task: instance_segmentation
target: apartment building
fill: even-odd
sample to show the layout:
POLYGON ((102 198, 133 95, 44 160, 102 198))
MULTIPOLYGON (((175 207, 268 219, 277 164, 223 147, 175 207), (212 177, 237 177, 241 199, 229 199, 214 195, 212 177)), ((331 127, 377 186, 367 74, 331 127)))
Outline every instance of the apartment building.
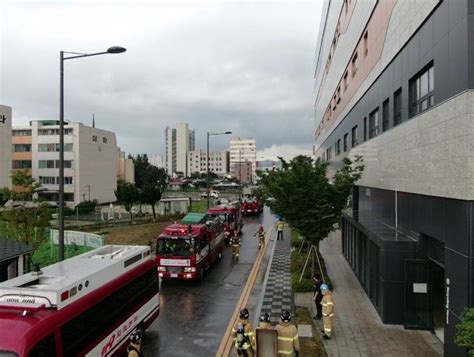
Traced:
MULTIPOLYGON (((209 171, 219 175, 223 176, 229 173, 229 152, 225 150, 223 151, 209 151, 209 171)), ((188 153, 188 169, 187 171, 189 175, 196 172, 201 173, 207 173, 207 150, 196 150, 188 153)))
POLYGON ((255 182, 254 177, 254 172, 252 164, 249 160, 245 162, 243 161, 239 163, 235 163, 231 172, 231 176, 235 177, 236 178, 241 182, 246 183, 251 183, 255 182))
POLYGON ((133 159, 128 158, 125 152, 121 151, 120 148, 117 148, 117 155, 116 159, 117 161, 117 182, 124 182, 134 184, 135 182, 135 171, 133 159))
MULTIPOLYGON (((72 207, 85 200, 95 199, 100 203, 112 202, 116 200, 114 192, 116 188, 117 178, 117 146, 115 134, 111 132, 87 126, 81 123, 65 123, 64 130, 64 198, 67 205, 72 207)), ((45 120, 41 121, 33 121, 27 126, 13 126, 11 143, 13 151, 11 165, 12 169, 23 169, 30 170, 32 176, 42 185, 43 191, 39 192, 39 196, 46 201, 54 203, 58 202, 59 182, 59 121, 53 120, 45 120)))
POLYGON ((195 151, 195 131, 190 129, 188 123, 178 123, 175 128, 166 127, 165 132, 166 158, 166 168, 168 175, 172 175, 180 171, 184 176, 188 176, 187 167, 188 151, 195 151))
POLYGON ((11 139, 12 111, 11 107, 0 105, 0 188, 6 187, 11 189, 11 139))
POLYGON ((472 151, 474 120, 474 2, 466 0, 448 1, 429 0, 417 1, 340 0, 325 2, 315 61, 315 157, 329 161, 331 169, 336 170, 344 157, 364 156, 365 171, 354 189, 351 208, 346 211, 341 221, 343 253, 385 324, 401 324, 408 328, 432 330, 443 342, 446 356, 465 356, 466 352, 454 343, 456 328, 463 310, 474 305, 474 241, 472 225, 474 204, 474 158, 472 151))
POLYGON ((234 137, 229 141, 230 163, 230 172, 236 172, 234 167, 236 164, 248 162, 251 164, 252 173, 251 178, 251 182, 255 182, 256 178, 256 164, 257 160, 256 147, 256 139, 234 137))

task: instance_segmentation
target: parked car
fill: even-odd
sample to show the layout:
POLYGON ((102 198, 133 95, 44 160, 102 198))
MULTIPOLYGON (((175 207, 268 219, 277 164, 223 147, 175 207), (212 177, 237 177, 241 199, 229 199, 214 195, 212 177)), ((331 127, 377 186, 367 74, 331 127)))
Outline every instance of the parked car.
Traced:
MULTIPOLYGON (((217 199, 219 198, 219 193, 216 191, 210 191, 209 195, 211 199, 212 198, 217 199)), ((202 192, 200 196, 203 198, 207 198, 207 192, 205 191, 206 192, 202 192)))

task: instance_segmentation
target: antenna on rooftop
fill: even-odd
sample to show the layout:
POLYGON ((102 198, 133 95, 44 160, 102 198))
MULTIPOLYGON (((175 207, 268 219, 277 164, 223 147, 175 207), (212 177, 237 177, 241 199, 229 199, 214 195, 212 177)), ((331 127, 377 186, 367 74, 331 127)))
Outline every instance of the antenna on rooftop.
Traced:
POLYGON ((95 114, 93 114, 92 121, 92 127, 95 128, 95 114))

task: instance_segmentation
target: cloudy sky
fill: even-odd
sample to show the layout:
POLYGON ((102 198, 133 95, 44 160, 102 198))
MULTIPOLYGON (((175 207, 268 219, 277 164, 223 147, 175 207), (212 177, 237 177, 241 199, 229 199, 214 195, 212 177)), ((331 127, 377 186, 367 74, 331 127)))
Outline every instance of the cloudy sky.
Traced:
MULTIPOLYGON (((313 61, 323 2, 314 1, 296 2, 228 2, 224 1, 198 2, 116 1, 112 2, 68 1, 16 1, 0 0, 0 104, 13 106, 13 125, 22 125, 31 120, 58 119, 59 51, 100 52, 113 45, 127 47, 127 52, 117 55, 108 55, 67 61, 65 65, 65 119, 90 124, 94 112, 97 127, 116 132, 121 149, 133 153, 164 154, 164 128, 186 120, 196 131, 197 148, 205 148, 206 131, 231 131, 239 136, 256 138, 259 157, 271 158, 311 152, 313 125, 313 61)), ((228 138, 216 136, 211 143, 214 148, 225 148, 228 138)))

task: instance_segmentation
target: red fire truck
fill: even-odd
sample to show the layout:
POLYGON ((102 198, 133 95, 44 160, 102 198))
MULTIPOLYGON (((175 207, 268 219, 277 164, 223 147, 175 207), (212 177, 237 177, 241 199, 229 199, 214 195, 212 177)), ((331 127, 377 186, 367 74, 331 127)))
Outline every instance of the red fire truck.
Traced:
POLYGON ((240 235, 241 234, 243 225, 243 221, 242 216, 240 209, 240 205, 238 201, 224 205, 220 205, 215 207, 210 208, 207 212, 210 217, 215 218, 219 218, 224 224, 224 235, 226 243, 228 244, 230 240, 231 232, 236 229, 240 235))
POLYGON ((159 315, 159 285, 155 262, 148 246, 105 246, 44 268, 42 271, 31 273, 0 283, 0 357, 63 356, 120 356, 128 344, 130 334, 137 329, 145 330, 159 315))
POLYGON ((247 215, 253 214, 255 215, 259 215, 263 210, 263 204, 258 200, 256 196, 251 194, 247 194, 242 197, 241 211, 244 216, 247 215))
POLYGON ((159 277, 164 278, 191 279, 202 278, 207 270, 217 261, 221 260, 224 246, 223 224, 217 220, 212 220, 202 224, 174 224, 166 227, 163 233, 158 237, 156 247, 156 258, 158 267, 159 277))

